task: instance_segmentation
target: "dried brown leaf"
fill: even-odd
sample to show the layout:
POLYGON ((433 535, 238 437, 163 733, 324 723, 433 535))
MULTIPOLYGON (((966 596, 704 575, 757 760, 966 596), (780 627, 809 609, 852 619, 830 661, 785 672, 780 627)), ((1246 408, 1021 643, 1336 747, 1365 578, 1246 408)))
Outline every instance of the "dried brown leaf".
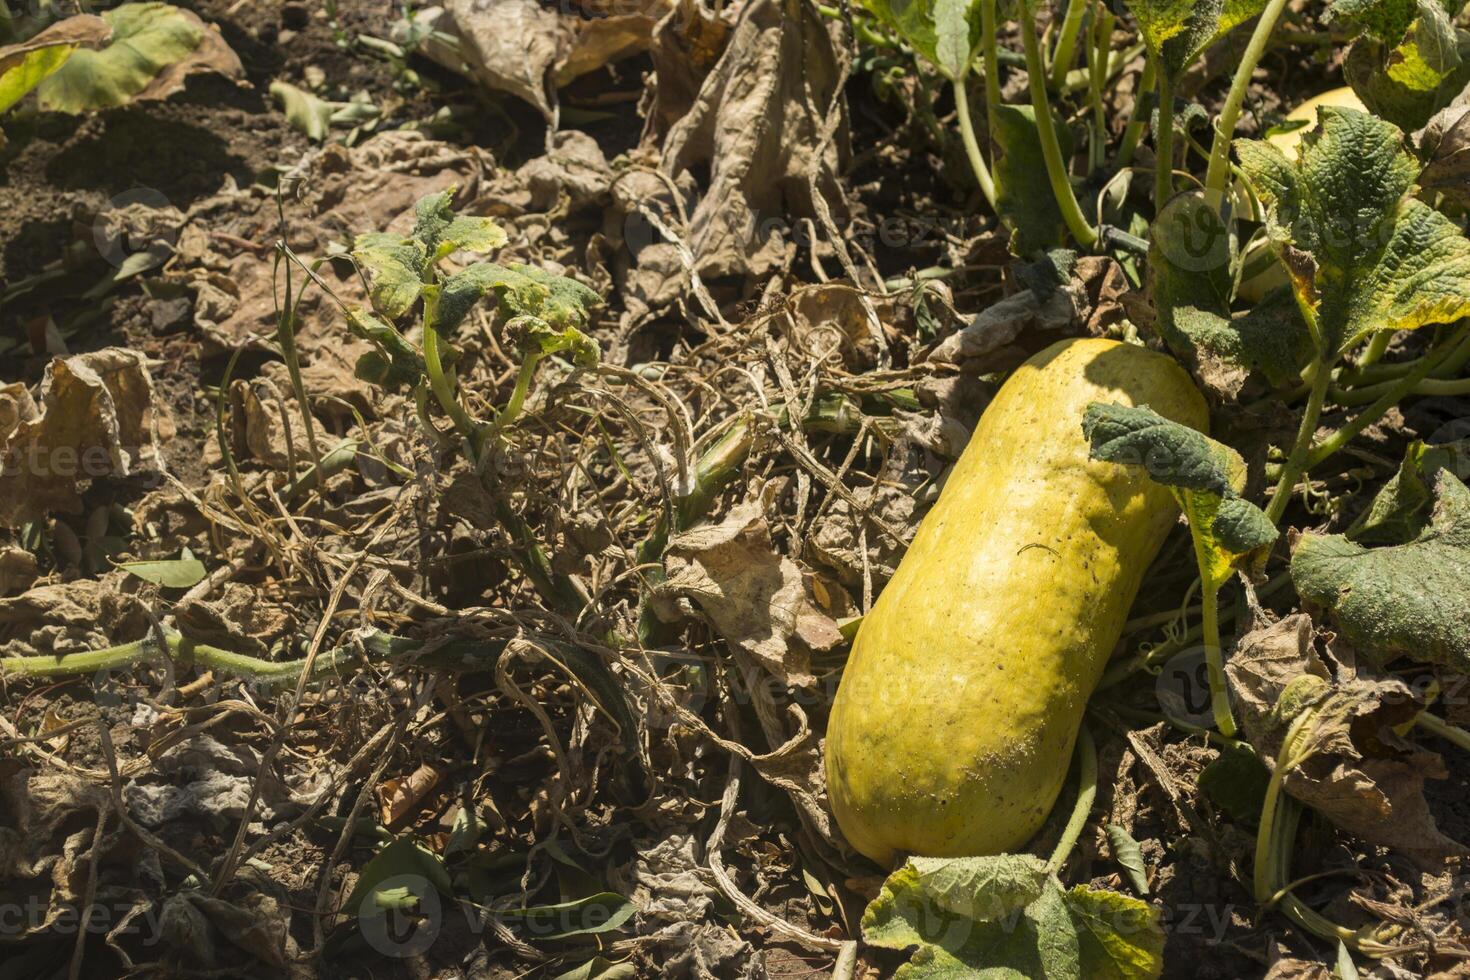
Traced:
POLYGON ((158 436, 168 434, 167 409, 158 401, 142 354, 118 348, 107 349, 52 361, 41 385, 42 414, 17 425, 6 441, 0 475, 0 524, 13 528, 55 512, 79 512, 81 505, 80 488, 90 479, 106 476, 127 476, 144 467, 159 464, 158 436))
POLYGON ((1327 681, 1315 706, 1318 718, 1305 746, 1312 754, 1286 776, 1284 786, 1291 795, 1320 812, 1342 830, 1366 842, 1398 848, 1428 868, 1467 851, 1438 830, 1423 794, 1424 779, 1447 776, 1440 757, 1404 739, 1394 730, 1410 722, 1425 704, 1401 679, 1352 677, 1345 669, 1334 677, 1312 646, 1313 634, 1309 617, 1299 614, 1245 636, 1227 669, 1238 698, 1241 720, 1249 739, 1268 765, 1272 765, 1288 726, 1272 709, 1291 680, 1309 673, 1327 681))
POLYGON ((722 523, 699 527, 671 539, 666 553, 669 577, 662 590, 694 601, 724 639, 748 653, 785 683, 805 687, 815 683, 810 666, 810 651, 830 649, 842 641, 835 621, 821 612, 808 596, 803 574, 795 562, 775 553, 768 526, 759 504, 748 502, 734 508, 722 523))

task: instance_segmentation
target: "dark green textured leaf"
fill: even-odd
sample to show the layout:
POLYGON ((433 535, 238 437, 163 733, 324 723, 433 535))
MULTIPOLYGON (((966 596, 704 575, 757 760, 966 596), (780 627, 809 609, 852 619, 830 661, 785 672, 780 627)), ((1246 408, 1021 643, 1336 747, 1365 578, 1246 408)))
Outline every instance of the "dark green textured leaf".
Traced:
POLYGON ((364 354, 356 364, 355 374, 358 378, 391 390, 416 384, 423 376, 425 369, 421 352, 390 324, 362 309, 352 309, 346 314, 349 327, 354 334, 374 344, 377 349, 364 354))
POLYGON ((1137 22, 1144 41, 1162 69, 1176 79, 1204 50, 1231 30, 1260 13, 1264 8, 1266 0, 1123 0, 1137 22))
POLYGON ((1343 536, 1304 535, 1292 556, 1291 575, 1300 596, 1327 609, 1342 632, 1362 655, 1381 663, 1402 655, 1420 662, 1439 664, 1461 672, 1470 671, 1470 490, 1449 470, 1439 470, 1433 483, 1436 505, 1428 527, 1411 543, 1370 549, 1343 536))
POLYGON ((1231 554, 1249 554, 1271 546, 1277 541, 1278 533, 1276 528, 1259 508, 1239 496, 1227 495, 1222 501, 1213 526, 1214 532, 1223 548, 1231 554))
POLYGON ((1166 419, 1146 406, 1135 408, 1093 402, 1088 408, 1083 424, 1084 434, 1092 442, 1092 457, 1114 463, 1142 467, 1155 482, 1177 489, 1210 493, 1219 496, 1233 492, 1229 472, 1232 451, 1195 430, 1166 419))
POLYGON ((487 252, 502 246, 507 242, 506 233, 490 218, 454 214, 452 203, 457 187, 451 186, 444 190, 423 197, 415 205, 416 221, 412 236, 422 242, 432 263, 459 250, 480 253, 487 252))
MULTIPOLYGON (((1000 105, 994 107, 992 136, 997 146, 995 165, 998 209, 1013 230, 1012 249, 1017 255, 1026 256, 1060 246, 1066 238, 1066 225, 1050 185, 1033 107, 1026 105, 1000 105)), ((1070 158, 1072 151, 1070 134, 1066 126, 1058 126, 1057 131, 1064 158, 1070 158)))
POLYGON ((1230 226, 1201 193, 1183 193, 1172 199, 1152 226, 1148 269, 1151 301, 1157 313, 1156 327, 1172 351, 1189 363, 1201 381, 1222 397, 1234 398, 1250 370, 1259 371, 1273 386, 1298 381, 1301 368, 1312 355, 1311 336, 1289 291, 1279 290, 1240 315, 1230 314, 1237 246, 1230 226))
POLYGON ((1218 589, 1235 569, 1247 568, 1276 541, 1276 529, 1259 509, 1238 495, 1246 473, 1243 459, 1233 450, 1196 431, 1164 418, 1146 406, 1136 408, 1095 403, 1088 406, 1083 423, 1084 434, 1091 441, 1093 458, 1143 468, 1154 482, 1170 487, 1185 514, 1196 543, 1201 575, 1207 588, 1218 589))
POLYGON ((1318 128, 1305 136, 1298 159, 1293 164, 1275 147, 1261 141, 1236 141, 1242 167, 1266 205, 1270 237, 1291 278, 1298 305, 1315 319, 1326 357, 1333 360, 1375 331, 1409 329, 1454 321, 1470 313, 1470 243, 1452 221, 1422 202, 1406 196, 1420 170, 1416 161, 1404 148, 1401 130, 1367 113, 1338 108, 1321 108, 1318 128))
POLYGON ((1139 843, 1121 825, 1109 824, 1106 828, 1106 835, 1115 861, 1123 868, 1135 890, 1142 895, 1147 895, 1149 891, 1147 873, 1139 843))

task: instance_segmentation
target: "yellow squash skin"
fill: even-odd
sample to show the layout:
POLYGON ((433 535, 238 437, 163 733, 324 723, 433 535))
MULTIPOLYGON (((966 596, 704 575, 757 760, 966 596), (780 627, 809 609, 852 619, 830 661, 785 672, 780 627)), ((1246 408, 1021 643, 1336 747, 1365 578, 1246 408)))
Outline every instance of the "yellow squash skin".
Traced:
POLYGON ((1144 574, 1179 513, 1168 490, 1150 482, 1141 469, 1090 460, 1081 420, 1090 401, 1150 406, 1165 417, 1202 430, 1208 425, 1207 405, 1187 374, 1170 359, 1138 346, 1083 338, 1055 344, 1020 367, 994 398, 893 578, 861 625, 831 712, 826 745, 829 794, 840 827, 854 848, 886 867, 900 855, 955 856, 1012 852, 1022 847, 1044 823, 1062 787, 1085 705, 1111 655, 1144 574))

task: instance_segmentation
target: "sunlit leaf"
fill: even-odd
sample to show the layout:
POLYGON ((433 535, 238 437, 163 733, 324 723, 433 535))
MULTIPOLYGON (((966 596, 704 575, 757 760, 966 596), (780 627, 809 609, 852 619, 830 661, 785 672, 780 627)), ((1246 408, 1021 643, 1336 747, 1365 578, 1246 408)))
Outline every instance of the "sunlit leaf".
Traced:
POLYGON ((79 46, 95 47, 105 42, 112 32, 104 19, 90 15, 79 15, 68 18, 49 27, 25 42, 0 48, 0 112, 7 110, 27 94, 44 79, 62 67, 79 46))
POLYGON ((163 98, 182 87, 185 76, 196 71, 216 71, 235 76, 243 71, 235 53, 193 13, 164 3, 127 3, 101 14, 113 32, 109 43, 97 50, 77 50, 60 68, 39 84, 37 91, 42 109, 72 113, 123 105, 137 98, 163 98))
POLYGON ((1267 226, 1271 241, 1289 273, 1298 304, 1315 323, 1323 356, 1333 360, 1373 332, 1402 330, 1453 322, 1470 313, 1470 242, 1453 222, 1420 200, 1407 196, 1421 168, 1404 146, 1404 134, 1390 123, 1351 109, 1319 108, 1320 126, 1305 136, 1297 159, 1291 162, 1279 149, 1259 140, 1236 141, 1242 168, 1267 208, 1267 226))

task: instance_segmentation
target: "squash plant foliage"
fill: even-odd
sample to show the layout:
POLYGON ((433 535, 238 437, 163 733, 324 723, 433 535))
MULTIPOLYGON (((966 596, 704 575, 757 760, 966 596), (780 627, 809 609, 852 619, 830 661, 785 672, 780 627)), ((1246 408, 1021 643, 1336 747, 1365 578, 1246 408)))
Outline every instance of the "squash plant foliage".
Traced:
MULTIPOLYGON (((1296 146, 1236 137, 1254 71, 1300 15, 1283 0, 1062 0, 1050 10, 1039 0, 859 0, 865 26, 952 90, 959 138, 980 193, 1023 257, 1065 246, 1113 254, 1149 297, 1154 331, 1220 405, 1236 404, 1247 390, 1269 394, 1253 404, 1294 412, 1296 435, 1275 447, 1267 469, 1269 496, 1246 487, 1244 462, 1234 449, 1140 408, 1095 404, 1079 419, 1096 459, 1140 467, 1175 494, 1189 523, 1199 570, 1198 594, 1216 725, 1225 737, 1236 734, 1216 598, 1235 576, 1257 576, 1281 537, 1283 516, 1313 472, 1411 393, 1470 390, 1454 377, 1470 359, 1470 254, 1461 127, 1470 126, 1470 44, 1460 0, 1329 0, 1321 18, 1345 44, 1344 77, 1368 112, 1324 105, 1296 146), (1229 89, 1214 116, 1177 98, 1186 72, 1229 33, 1237 44, 1229 89), (1109 126, 1108 93, 1139 54, 1145 59, 1131 116, 1119 130, 1109 126), (1404 331, 1424 331, 1420 356, 1384 364, 1389 337, 1404 331), (1001 77, 1016 66, 1026 73, 1021 104, 1005 102, 1001 77), (1320 430, 1330 407, 1347 410, 1335 429, 1320 430), (1020 52, 1004 50, 1006 36, 1018 36, 1020 52)), ((1458 449, 1418 445, 1370 510, 1347 534, 1295 538, 1289 573, 1304 603, 1321 610, 1371 664, 1404 656, 1461 670, 1470 662, 1466 525, 1470 496, 1443 460, 1458 449)), ((1070 938, 1080 902, 1008 858, 913 862, 893 874, 863 922, 870 943, 919 949, 903 975, 1158 976, 1149 922, 1127 938, 1103 924, 1089 934, 1114 956, 1103 965, 1070 938)), ((1293 899, 1278 907, 1299 925, 1352 953, 1380 957, 1390 950, 1377 933, 1351 934, 1293 899)), ((1273 797, 1262 817, 1263 883, 1288 878, 1290 808, 1273 797)), ((1105 676, 1104 688, 1148 662, 1146 656, 1105 676)))

